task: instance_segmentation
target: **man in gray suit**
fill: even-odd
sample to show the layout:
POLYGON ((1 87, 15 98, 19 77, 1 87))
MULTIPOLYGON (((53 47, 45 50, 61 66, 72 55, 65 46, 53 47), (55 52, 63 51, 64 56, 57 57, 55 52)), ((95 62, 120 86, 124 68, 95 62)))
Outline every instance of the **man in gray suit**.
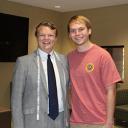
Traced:
POLYGON ((12 93, 11 100, 12 116, 13 124, 14 128, 66 128, 68 125, 68 108, 67 91, 69 78, 68 71, 68 67, 67 60, 65 56, 58 53, 53 50, 54 45, 57 37, 57 31, 56 27, 53 23, 47 22, 41 22, 36 28, 35 35, 37 39, 38 45, 38 47, 36 51, 31 54, 21 57, 17 59, 12 82, 12 93), (54 69, 56 79, 57 91, 59 114, 56 118, 57 119, 51 119, 49 116, 49 95, 48 86, 47 65, 47 55, 50 54, 54 69))

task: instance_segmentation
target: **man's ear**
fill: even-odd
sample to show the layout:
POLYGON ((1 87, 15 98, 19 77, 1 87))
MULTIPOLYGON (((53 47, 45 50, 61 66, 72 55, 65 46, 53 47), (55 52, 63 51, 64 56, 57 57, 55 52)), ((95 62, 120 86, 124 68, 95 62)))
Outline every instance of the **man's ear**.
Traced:
POLYGON ((92 29, 88 29, 89 33, 90 36, 92 33, 92 29))

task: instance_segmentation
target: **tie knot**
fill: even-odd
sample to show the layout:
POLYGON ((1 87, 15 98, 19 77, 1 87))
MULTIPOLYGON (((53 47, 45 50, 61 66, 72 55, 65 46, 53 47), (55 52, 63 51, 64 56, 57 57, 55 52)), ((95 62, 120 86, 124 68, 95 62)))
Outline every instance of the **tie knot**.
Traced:
POLYGON ((48 58, 49 60, 51 55, 49 54, 48 54, 48 58))

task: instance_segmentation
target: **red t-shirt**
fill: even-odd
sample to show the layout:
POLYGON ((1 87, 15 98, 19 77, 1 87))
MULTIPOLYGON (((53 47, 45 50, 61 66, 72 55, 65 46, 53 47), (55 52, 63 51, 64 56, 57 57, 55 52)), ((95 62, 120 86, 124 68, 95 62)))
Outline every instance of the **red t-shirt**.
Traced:
POLYGON ((106 108, 106 103, 107 99, 106 94, 107 92, 106 87, 121 80, 120 76, 112 59, 110 55, 107 51, 100 47, 96 45, 93 45, 90 49, 84 52, 79 52, 75 50, 68 55, 69 65, 70 69, 71 87, 71 101, 72 113, 70 118, 70 122, 73 124, 101 124, 105 123, 106 119, 106 113, 107 115, 106 108))

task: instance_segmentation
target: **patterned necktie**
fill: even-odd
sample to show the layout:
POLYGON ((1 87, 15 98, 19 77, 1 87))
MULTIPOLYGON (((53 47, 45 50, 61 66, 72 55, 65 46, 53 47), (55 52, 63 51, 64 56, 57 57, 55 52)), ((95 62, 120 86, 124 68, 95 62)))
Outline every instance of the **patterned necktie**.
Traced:
POLYGON ((49 97, 49 117, 53 119, 54 120, 55 120, 59 113, 58 108, 58 102, 57 91, 56 82, 54 70, 53 65, 50 58, 50 55, 48 55, 47 63, 47 67, 48 79, 48 83, 49 97))

